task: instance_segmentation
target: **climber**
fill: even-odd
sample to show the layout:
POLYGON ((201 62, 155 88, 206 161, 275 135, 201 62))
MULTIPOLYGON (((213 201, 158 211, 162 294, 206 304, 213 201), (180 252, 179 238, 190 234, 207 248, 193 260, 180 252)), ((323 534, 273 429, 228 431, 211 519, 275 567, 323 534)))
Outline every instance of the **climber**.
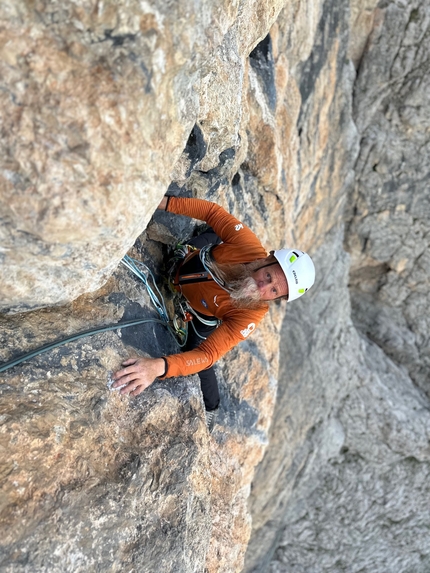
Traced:
POLYGON ((205 221, 212 229, 189 241, 195 249, 186 253, 177 270, 174 285, 188 301, 194 315, 193 328, 189 328, 189 336, 184 352, 159 358, 136 357, 130 358, 122 363, 123 368, 114 374, 114 388, 121 388, 120 393, 136 396, 158 379, 199 374, 208 425, 211 431, 219 405, 218 386, 213 364, 229 350, 253 332, 268 310, 269 301, 280 299, 296 300, 313 285, 315 277, 315 267, 309 255, 297 249, 283 249, 267 253, 254 233, 240 221, 225 211, 221 206, 205 200, 173 197, 164 197, 158 208, 167 211, 205 221))

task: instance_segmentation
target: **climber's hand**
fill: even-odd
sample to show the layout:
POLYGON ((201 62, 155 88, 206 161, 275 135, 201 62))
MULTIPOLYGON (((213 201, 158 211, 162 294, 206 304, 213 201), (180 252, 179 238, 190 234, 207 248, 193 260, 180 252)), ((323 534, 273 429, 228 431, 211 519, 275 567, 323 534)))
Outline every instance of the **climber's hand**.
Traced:
POLYGON ((121 364, 124 368, 114 373, 113 377, 115 381, 112 387, 117 388, 123 386, 120 391, 121 394, 129 394, 135 397, 152 384, 155 378, 164 374, 165 370, 165 363, 163 359, 159 358, 158 359, 142 357, 136 357, 126 360, 121 364))

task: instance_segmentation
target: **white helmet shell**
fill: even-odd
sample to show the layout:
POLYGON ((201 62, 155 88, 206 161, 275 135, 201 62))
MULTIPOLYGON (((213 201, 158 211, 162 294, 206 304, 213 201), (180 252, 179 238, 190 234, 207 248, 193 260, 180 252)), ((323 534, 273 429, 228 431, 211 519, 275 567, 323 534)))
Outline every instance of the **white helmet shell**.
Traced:
POLYGON ((297 249, 282 249, 274 252, 275 257, 279 263, 286 277, 289 291, 288 302, 298 298, 311 288, 315 280, 315 266, 310 256, 306 253, 297 249))

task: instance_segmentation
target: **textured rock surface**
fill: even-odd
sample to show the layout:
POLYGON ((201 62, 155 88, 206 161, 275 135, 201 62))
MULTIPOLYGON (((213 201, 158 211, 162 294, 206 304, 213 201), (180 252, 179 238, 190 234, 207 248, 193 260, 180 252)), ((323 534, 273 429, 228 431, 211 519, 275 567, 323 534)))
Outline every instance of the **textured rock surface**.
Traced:
POLYGON ((164 191, 215 199, 252 227, 269 249, 292 243, 310 251, 317 263, 317 287, 295 305, 275 304, 257 334, 234 350, 218 366, 222 394, 221 413, 213 435, 207 435, 197 377, 156 383, 135 401, 108 391, 110 375, 123 358, 137 351, 155 356, 177 350, 163 327, 153 324, 89 337, 47 353, 1 375, 1 569, 8 573, 81 571, 330 573, 426 573, 430 568, 428 501, 429 456, 428 191, 428 103, 429 3, 366 0, 201 2, 18 2, 1 3, 1 254, 1 359, 83 329, 154 314, 142 287, 118 262, 138 237, 133 251, 159 273, 169 245, 195 231, 195 223, 160 212, 149 220, 164 191))
POLYGON ((340 259, 342 233, 337 232, 317 254, 316 260, 324 263, 325 270, 321 279, 324 289, 314 292, 308 306, 297 307, 287 313, 281 343, 284 350, 276 406, 267 451, 253 484, 252 507, 255 530, 248 549, 246 571, 268 571, 275 573, 381 571, 426 572, 430 565, 430 549, 427 539, 430 459, 428 448, 430 417, 427 399, 404 373, 374 344, 360 337, 349 318, 351 312, 347 287, 349 260, 345 255, 340 259), (309 326, 316 317, 318 323, 309 326))
MULTIPOLYGON (((430 567, 430 548, 427 537, 428 525, 429 430, 428 297, 430 271, 427 259, 429 230, 428 201, 428 107, 429 15, 429 3, 386 2, 377 9, 371 2, 357 11, 358 3, 351 4, 349 53, 358 69, 353 95, 354 113, 360 144, 355 173, 347 203, 344 247, 350 252, 350 260, 342 252, 342 230, 331 238, 325 234, 326 245, 315 254, 323 275, 319 290, 311 293, 309 305, 296 305, 286 314, 281 343, 283 350, 277 400, 268 449, 254 481, 251 502, 254 528, 248 551, 245 571, 279 573, 398 572, 427 572, 430 567)), ((337 3, 325 3, 326 19, 337 12, 337 3)), ((324 36, 315 42, 318 47, 325 44, 324 36)), ((329 74, 324 65, 319 75, 329 74)))
POLYGON ((266 34, 282 5, 281 0, 273 0, 263 4, 250 0, 243 2, 205 2, 141 3, 136 0, 128 2, 29 2, 12 0, 1 4, 1 103, 3 118, 1 145, 1 201, 0 205, 3 277, 1 291, 2 310, 19 311, 72 300, 82 293, 94 290, 103 284, 146 225, 161 196, 171 181, 171 174, 197 118, 205 125, 207 154, 203 170, 218 165, 218 156, 225 149, 238 147, 242 110, 241 103, 247 56, 256 43, 266 34))
POLYGON ((430 257, 429 253, 430 229, 430 196, 428 185, 430 155, 429 136, 430 117, 429 38, 429 3, 411 2, 407 7, 392 2, 380 12, 355 85, 355 117, 361 138, 360 152, 356 168, 356 184, 352 195, 349 225, 345 243, 353 255, 351 271, 351 295, 354 320, 361 331, 378 345, 396 363, 403 366, 416 384, 430 396, 430 319, 428 311, 430 300, 430 257))
MULTIPOLYGON (((3 375, 2 400, 2 570, 7 571, 93 571, 102 568, 112 571, 134 570, 155 571, 160 564, 167 572, 172 555, 164 549, 169 546, 181 571, 201 570, 205 561, 206 546, 200 539, 203 530, 207 545, 211 529, 209 463, 204 453, 208 442, 196 383, 179 379, 174 386, 159 382, 152 392, 134 402, 108 391, 108 374, 127 353, 123 342, 139 346, 146 339, 145 349, 150 352, 170 351, 175 347, 159 325, 121 330, 122 336, 109 332, 80 340, 42 355, 3 375), (160 342, 155 344, 154 332, 160 342)), ((22 338, 15 337, 15 344, 23 349, 57 338, 60 333, 67 334, 136 314, 149 315, 141 289, 125 271, 120 270, 103 290, 60 311, 43 310, 20 317, 22 338)), ((15 317, 2 320, 3 342, 13 339, 17 321, 15 317)))
MULTIPOLYGON (((129 399, 109 391, 110 375, 124 357, 143 351, 155 356, 179 350, 162 325, 149 324, 87 337, 44 354, 2 374, 1 434, 2 534, 0 561, 2 571, 93 571, 103 565, 104 570, 159 572, 241 571, 251 525, 246 502, 254 467, 261 461, 274 400, 277 357, 276 338, 267 336, 268 341, 256 354, 252 343, 233 355, 235 368, 225 373, 220 365, 223 410, 212 438, 208 435, 197 377, 157 382, 137 400, 129 399), (246 375, 250 362, 253 370, 246 375)), ((155 318, 142 285, 126 270, 120 267, 103 289, 80 298, 69 306, 1 317, 2 354, 5 359, 12 348, 24 350, 88 328, 142 317, 155 318)), ((161 245, 143 237, 135 254, 161 268, 161 245)))

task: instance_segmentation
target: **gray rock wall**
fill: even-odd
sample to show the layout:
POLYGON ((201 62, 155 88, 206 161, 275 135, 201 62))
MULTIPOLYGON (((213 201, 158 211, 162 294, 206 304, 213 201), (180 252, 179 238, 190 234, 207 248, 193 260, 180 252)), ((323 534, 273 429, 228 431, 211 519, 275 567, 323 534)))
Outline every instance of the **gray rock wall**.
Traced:
POLYGON ((405 5, 392 2, 379 12, 369 45, 361 62, 354 90, 354 115, 361 139, 360 152, 356 167, 356 181, 348 213, 348 229, 346 235, 346 247, 352 254, 351 279, 351 296, 354 320, 358 328, 379 346, 397 364, 404 367, 415 383, 429 394, 430 370, 429 343, 430 331, 428 307, 430 266, 429 245, 430 195, 428 185, 429 167, 429 112, 430 90, 428 72, 430 63, 429 46, 429 3, 409 3, 405 5))
POLYGON ((255 529, 249 545, 245 570, 279 573, 381 571, 426 572, 430 565, 430 548, 427 540, 429 491, 428 482, 430 468, 428 449, 430 418, 427 398, 398 366, 390 360, 378 346, 359 335, 350 318, 351 311, 348 290, 349 256, 340 257, 343 230, 337 231, 315 258, 325 267, 322 283, 327 289, 315 292, 308 305, 287 312, 281 342, 283 350, 277 399, 267 452, 253 482, 252 507, 255 529), (313 316, 316 321, 312 329, 308 326, 313 316))
POLYGON ((363 28, 351 31, 349 49, 358 70, 352 94, 353 114, 360 145, 345 211, 346 225, 315 256, 323 275, 321 287, 310 295, 309 305, 291 308, 285 318, 281 340, 282 356, 278 392, 268 450, 256 474, 251 498, 254 528, 248 550, 245 571, 278 573, 425 572, 430 569, 430 546, 428 542, 429 465, 428 448, 429 433, 428 296, 430 271, 427 262, 429 227, 428 204, 428 102, 429 22, 429 3, 386 2, 363 17, 352 4, 350 22, 371 22, 370 35, 363 42, 363 28), (362 55, 357 48, 366 46, 362 55))

